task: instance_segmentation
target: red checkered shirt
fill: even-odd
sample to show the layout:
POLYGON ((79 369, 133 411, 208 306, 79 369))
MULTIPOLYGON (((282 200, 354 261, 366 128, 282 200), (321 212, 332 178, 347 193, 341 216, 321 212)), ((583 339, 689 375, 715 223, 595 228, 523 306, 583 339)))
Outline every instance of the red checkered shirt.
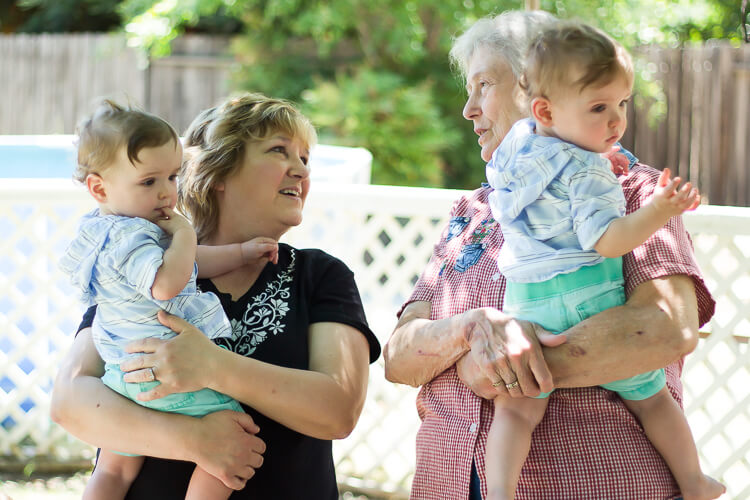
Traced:
MULTIPOLYGON (((679 497, 678 487, 664 461, 647 439, 640 424, 626 408, 616 394, 597 387, 557 390, 551 395, 546 415, 533 434, 531 450, 522 471, 516 495, 519 500, 629 500, 659 500, 679 497)), ((454 365, 420 388, 416 405, 422 422, 418 432, 416 446, 417 462, 411 497, 418 500, 437 499, 459 500, 468 498, 472 458, 476 463, 484 496, 486 492, 485 449, 493 412, 492 402, 475 396, 459 379, 454 365)), ((487 197, 492 188, 483 187, 458 200, 451 211, 453 230, 446 228, 408 302, 425 301, 431 302, 431 320, 443 319, 477 307, 502 307, 506 279, 497 270, 497 254, 503 242, 502 233, 493 219, 487 197)), ((713 315, 715 303, 705 285, 694 257, 691 241, 680 217, 675 217, 640 247, 624 257, 627 296, 641 283, 664 276, 683 274, 691 276, 695 284, 701 326, 713 315)), ((629 214, 651 197, 659 171, 637 163, 627 176, 620 177, 629 214)), ((677 401, 682 404, 681 361, 666 367, 667 385, 677 401)))

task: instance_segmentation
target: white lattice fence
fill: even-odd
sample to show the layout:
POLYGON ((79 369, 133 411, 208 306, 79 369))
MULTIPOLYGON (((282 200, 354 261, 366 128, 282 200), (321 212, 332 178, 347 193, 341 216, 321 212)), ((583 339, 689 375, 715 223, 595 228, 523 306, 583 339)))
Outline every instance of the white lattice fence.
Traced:
POLYGON ((0 232, 3 236, 0 246, 0 289, 3 293, 0 303, 0 438, 0 455, 25 460, 38 455, 64 460, 92 456, 90 447, 71 437, 49 419, 49 395, 60 357, 64 355, 83 309, 73 295, 65 277, 57 270, 56 263, 75 228, 77 217, 92 204, 68 181, 12 181, 4 178, 0 187, 0 232))
POLYGON ((687 226, 693 237, 694 247, 708 285, 717 302, 716 313, 707 329, 712 332, 686 360, 684 379, 686 408, 704 467, 724 479, 729 489, 727 497, 733 499, 750 498, 750 402, 750 351, 748 341, 750 337, 750 221, 747 217, 748 209, 720 207, 702 207, 699 212, 686 218, 687 226))
MULTIPOLYGON (((67 181, 1 181, 0 188, 0 229, 4 237, 0 245, 0 353, 0 455, 26 461, 38 454, 64 460, 91 456, 91 448, 70 437, 48 419, 49 391, 60 357, 64 355, 82 312, 55 263, 75 227, 77 217, 92 205, 87 196, 67 181)), ((706 470, 729 484, 728 499, 750 498, 748 478, 750 463, 748 344, 736 341, 731 335, 750 336, 750 209, 703 207, 686 218, 709 286, 719 303, 716 317, 710 327, 712 334, 687 361, 685 374, 686 406, 706 470)), ((458 191, 372 186, 316 184, 308 200, 304 224, 290 232, 285 240, 300 247, 320 247, 341 258, 354 270, 372 328, 384 344, 395 322, 395 313, 426 263, 458 191)), ((369 395, 359 424, 350 437, 333 445, 339 479, 354 486, 407 493, 414 465, 414 436, 418 423, 414 404, 415 390, 385 382, 381 360, 371 368, 369 395)))

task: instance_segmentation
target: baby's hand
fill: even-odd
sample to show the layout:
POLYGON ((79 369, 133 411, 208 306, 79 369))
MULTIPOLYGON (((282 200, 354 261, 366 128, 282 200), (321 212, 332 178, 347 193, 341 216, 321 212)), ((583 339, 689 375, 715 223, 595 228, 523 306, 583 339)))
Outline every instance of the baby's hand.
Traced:
POLYGON ((278 242, 272 238, 264 237, 257 237, 248 241, 241 243, 241 248, 243 263, 248 264, 257 262, 261 260, 269 261, 275 264, 278 263, 278 242))
POLYGON ((615 175, 626 175, 629 171, 629 160, 624 154, 620 153, 620 148, 614 145, 609 152, 603 153, 600 156, 610 161, 612 170, 615 175))
POLYGON ((678 187, 681 182, 681 178, 677 177, 670 179, 671 173, 669 168, 665 168, 662 172, 657 182, 652 203, 658 209, 672 216, 679 215, 686 211, 693 210, 700 204, 700 196, 697 188, 693 188, 690 182, 685 183, 679 190, 678 187))
POLYGON ((179 231, 190 231, 194 233, 194 229, 190 223, 185 217, 168 207, 163 208, 164 217, 157 220, 155 222, 161 229, 172 236, 179 231))

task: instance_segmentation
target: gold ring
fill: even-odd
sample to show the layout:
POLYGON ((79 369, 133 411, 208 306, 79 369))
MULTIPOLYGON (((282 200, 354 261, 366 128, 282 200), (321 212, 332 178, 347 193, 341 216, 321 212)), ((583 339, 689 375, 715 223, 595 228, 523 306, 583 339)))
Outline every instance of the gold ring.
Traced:
POLYGON ((495 383, 492 383, 492 385, 493 387, 497 387, 503 384, 505 382, 502 380, 499 381, 495 383))
POLYGON ((519 384, 518 380, 517 380, 513 382, 505 385, 505 387, 509 390, 516 388, 520 385, 519 384))

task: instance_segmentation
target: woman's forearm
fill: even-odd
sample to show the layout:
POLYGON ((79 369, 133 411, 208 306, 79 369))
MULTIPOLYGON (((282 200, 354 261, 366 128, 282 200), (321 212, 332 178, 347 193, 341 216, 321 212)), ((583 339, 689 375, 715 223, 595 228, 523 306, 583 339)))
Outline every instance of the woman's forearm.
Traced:
POLYGON ((190 420, 186 417, 149 410, 120 396, 105 386, 99 377, 103 374, 103 364, 91 341, 91 328, 86 328, 79 333, 55 380, 51 406, 52 419, 78 438, 96 446, 112 450, 173 459, 192 460, 196 458, 188 456, 178 436, 189 435, 190 420))
POLYGON ((365 337, 358 330, 346 325, 335 323, 316 323, 310 326, 310 370, 294 369, 262 362, 221 349, 215 352, 216 367, 209 380, 210 388, 229 395, 287 427, 303 434, 320 439, 338 439, 346 437, 353 429, 360 415, 366 395, 369 367, 369 348, 365 337))
POLYGON ((694 286, 691 278, 685 275, 676 275, 645 282, 638 287, 625 305, 606 310, 576 325, 565 332, 569 336, 566 344, 551 348, 544 348, 544 357, 554 377, 554 384, 557 388, 599 385, 665 367, 694 349, 698 339, 698 312, 694 286))
POLYGON ((427 302, 412 302, 405 308, 394 331, 383 350, 386 380, 418 387, 428 382, 450 367, 471 349, 465 339, 464 315, 438 320, 429 320, 431 304, 427 302))

